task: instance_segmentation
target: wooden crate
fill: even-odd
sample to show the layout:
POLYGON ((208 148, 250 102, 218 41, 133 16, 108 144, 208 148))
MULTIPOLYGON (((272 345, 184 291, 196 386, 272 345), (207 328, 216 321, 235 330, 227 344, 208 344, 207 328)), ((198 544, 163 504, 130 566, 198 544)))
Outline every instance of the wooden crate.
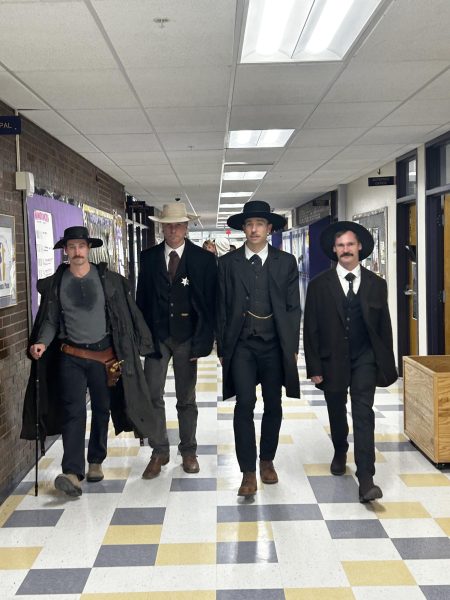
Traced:
POLYGON ((403 358, 404 414, 404 428, 406 434, 416 445, 425 454, 435 463, 450 463, 450 356, 432 355, 430 356, 412 356, 403 358))

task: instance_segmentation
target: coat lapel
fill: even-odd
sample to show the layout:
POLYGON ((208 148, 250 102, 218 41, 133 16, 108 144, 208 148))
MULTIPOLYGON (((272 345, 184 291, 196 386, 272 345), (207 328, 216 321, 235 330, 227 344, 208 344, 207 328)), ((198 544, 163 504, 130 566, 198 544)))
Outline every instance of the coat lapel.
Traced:
POLYGON ((360 300, 363 313, 366 324, 368 321, 368 310, 369 300, 371 292, 372 283, 371 278, 367 276, 367 272, 365 268, 361 266, 361 281, 359 289, 360 300))
POLYGON ((233 258, 236 263, 236 270, 238 274, 239 278, 243 285, 248 295, 249 292, 248 282, 247 275, 247 266, 246 262, 247 260, 245 256, 245 244, 243 244, 242 247, 237 250, 233 253, 233 258))
POLYGON ((279 290, 279 286, 277 274, 278 274, 280 266, 279 261, 279 255, 269 243, 268 248, 268 255, 267 262, 269 277, 269 291, 272 295, 273 287, 277 290, 279 290))
POLYGON ((335 269, 329 271, 328 284, 331 293, 334 299, 336 306, 338 312, 343 324, 345 324, 344 305, 343 307, 344 294, 339 278, 335 269))

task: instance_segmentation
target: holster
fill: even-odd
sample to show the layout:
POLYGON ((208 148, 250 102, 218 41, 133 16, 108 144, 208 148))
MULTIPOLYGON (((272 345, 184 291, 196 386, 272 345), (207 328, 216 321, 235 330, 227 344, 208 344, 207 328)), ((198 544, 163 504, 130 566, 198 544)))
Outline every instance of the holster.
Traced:
POLYGON ((123 361, 118 360, 112 347, 106 349, 101 351, 95 351, 76 347, 62 342, 61 351, 66 354, 77 357, 96 361, 102 363, 105 367, 108 387, 114 387, 120 378, 122 372, 121 369, 121 365, 123 361))

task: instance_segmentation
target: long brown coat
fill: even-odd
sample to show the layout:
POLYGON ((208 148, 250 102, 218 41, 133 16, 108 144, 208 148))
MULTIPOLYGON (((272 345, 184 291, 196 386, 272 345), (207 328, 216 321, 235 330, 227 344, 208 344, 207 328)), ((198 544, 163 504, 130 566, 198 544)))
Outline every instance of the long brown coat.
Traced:
MULTIPOLYGON (((269 276, 269 289, 276 329, 283 356, 284 381, 287 397, 300 398, 300 389, 298 372, 295 355, 298 354, 301 311, 300 306, 298 269, 294 256, 269 246, 269 254, 267 260, 269 276)), ((223 360, 223 400, 235 395, 234 383, 230 371, 231 360, 244 323, 249 300, 249 292, 245 266, 245 248, 243 246, 236 251, 225 255, 219 259, 218 271, 217 318, 217 340, 218 354, 223 360)))

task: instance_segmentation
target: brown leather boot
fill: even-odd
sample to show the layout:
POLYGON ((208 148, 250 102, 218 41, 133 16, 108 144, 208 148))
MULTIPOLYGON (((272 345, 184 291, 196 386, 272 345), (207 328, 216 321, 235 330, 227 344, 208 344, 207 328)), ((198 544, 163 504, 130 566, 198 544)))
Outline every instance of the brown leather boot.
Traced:
POLYGON ((68 496, 73 497, 77 497, 82 495, 82 491, 81 487, 80 482, 77 475, 71 473, 69 474, 64 474, 64 473, 57 476, 54 483, 56 489, 64 492, 68 496))
POLYGON ((197 458, 195 454, 187 454, 189 455, 184 455, 182 458, 182 464, 183 470, 187 473, 193 474, 194 473, 198 473, 200 470, 199 464, 197 458))
POLYGON ((104 479, 104 475, 103 473, 101 464, 94 463, 90 463, 89 466, 88 472, 86 478, 88 482, 98 482, 104 479))
POLYGON ((244 472, 242 482, 237 495, 242 496, 247 498, 252 496, 256 493, 257 489, 257 485, 256 472, 244 472))
POLYGON ((260 460, 260 476, 263 483, 268 484, 274 484, 278 482, 278 478, 277 474, 273 465, 273 461, 265 460, 260 460))
POLYGON ((143 473, 142 476, 143 479, 152 479, 158 476, 161 471, 161 467, 169 463, 170 457, 169 455, 163 455, 158 454, 152 456, 149 463, 143 473))

